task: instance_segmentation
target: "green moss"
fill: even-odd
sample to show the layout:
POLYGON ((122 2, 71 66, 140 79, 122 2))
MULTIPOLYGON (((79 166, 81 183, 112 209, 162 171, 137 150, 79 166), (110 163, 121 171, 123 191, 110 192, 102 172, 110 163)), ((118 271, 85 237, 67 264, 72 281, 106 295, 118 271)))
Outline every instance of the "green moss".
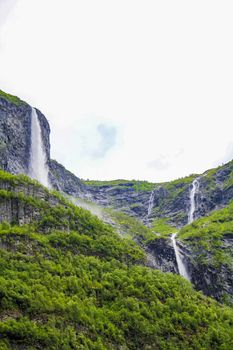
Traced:
POLYGON ((3 98, 12 103, 16 105, 26 104, 27 103, 21 100, 16 96, 14 96, 4 92, 5 91, 0 90, 0 98, 3 98))

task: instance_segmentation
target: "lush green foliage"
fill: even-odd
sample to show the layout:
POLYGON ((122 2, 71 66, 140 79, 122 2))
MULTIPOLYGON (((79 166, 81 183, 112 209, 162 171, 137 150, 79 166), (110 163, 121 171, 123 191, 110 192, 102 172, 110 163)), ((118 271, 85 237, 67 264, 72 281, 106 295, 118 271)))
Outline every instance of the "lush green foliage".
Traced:
POLYGON ((146 181, 132 180, 131 181, 127 180, 120 180, 101 181, 97 180, 88 180, 84 181, 85 184, 91 186, 101 187, 114 186, 118 186, 133 187, 133 188, 136 192, 143 191, 151 191, 155 188, 155 184, 146 181))
POLYGON ((152 231, 159 235, 159 237, 161 236, 165 237, 168 236, 177 231, 177 228, 176 228, 172 226, 167 223, 167 219, 165 218, 161 218, 163 219, 158 219, 153 222, 152 227, 152 231))
POLYGON ((194 179, 198 175, 192 175, 185 177, 171 181, 172 182, 158 183, 152 183, 147 181, 135 180, 121 180, 123 179, 117 180, 102 181, 98 180, 88 180, 84 181, 84 183, 90 186, 104 186, 117 186, 122 185, 127 186, 133 186, 133 187, 136 192, 143 191, 151 191, 157 187, 157 188, 162 186, 164 188, 168 190, 173 190, 173 189, 182 187, 182 188, 186 185, 190 185, 190 184, 194 179))
POLYGON ((115 210, 109 209, 105 209, 111 219, 116 224, 118 231, 121 234, 125 236, 127 235, 138 241, 142 243, 146 243, 156 238, 155 234, 153 233, 151 229, 147 227, 137 219, 126 214, 115 210))
POLYGON ((186 185, 190 186, 189 185, 193 182, 192 181, 199 175, 193 174, 192 175, 184 177, 177 179, 174 180, 169 182, 161 183, 162 186, 168 190, 171 190, 175 188, 182 188, 186 185))
MULTIPOLYGON (((28 206, 31 216, 35 210, 37 215, 30 225, 18 226, 3 222, 0 227, 0 348, 5 350, 16 349, 30 350, 35 349, 55 350, 88 349, 92 350, 117 349, 146 349, 172 350, 179 349, 193 349, 230 350, 233 346, 233 310, 214 301, 193 290, 192 285, 179 276, 163 273, 143 266, 144 254, 140 247, 130 239, 121 238, 113 229, 85 210, 74 206, 57 194, 50 194, 28 180, 18 177, 18 188, 13 180, 11 189, 2 189, 0 193, 1 202, 17 201, 18 208, 28 206)), ((141 230, 136 224, 135 230, 141 230)), ((160 222, 160 226, 166 225, 160 222)))
POLYGON ((136 192, 145 191, 149 191, 151 192, 154 188, 155 190, 156 184, 150 182, 144 181, 134 181, 134 185, 133 187, 136 192))
POLYGON ((130 183, 131 183, 131 181, 120 179, 116 180, 109 180, 105 181, 97 180, 83 180, 86 185, 93 186, 98 186, 102 187, 107 186, 113 186, 124 185, 130 183))
POLYGON ((25 104, 25 102, 21 100, 16 96, 14 96, 4 92, 5 91, 0 90, 0 98, 3 98, 16 105, 25 104))
MULTIPOLYGON (((1 304, 0 309, 1 320, 0 325, 1 341, 6 349, 15 348, 21 344, 27 349, 117 349, 121 348, 126 349, 230 349, 232 336, 233 316, 232 310, 222 306, 194 291, 189 283, 180 277, 119 261, 117 248, 114 241, 107 243, 110 251, 102 250, 101 239, 93 240, 87 236, 76 233, 54 232, 47 235, 36 233, 29 227, 12 227, 5 224, 1 227, 1 239, 0 262, 1 266, 0 287, 1 304)), ((133 261, 129 251, 129 260, 133 261)))
POLYGON ((215 266, 219 266, 223 264, 227 265, 233 269, 233 250, 232 246, 224 246, 224 238, 232 236, 233 238, 233 202, 230 205, 223 209, 215 211, 210 215, 195 221, 190 225, 186 226, 182 228, 179 234, 179 238, 183 239, 194 251, 198 253, 197 257, 202 263, 215 266))
MULTIPOLYGON (((42 186, 38 181, 34 180, 23 174, 18 175, 16 176, 0 169, 0 178, 1 184, 6 183, 11 185, 12 187, 16 187, 20 185, 20 184, 29 185, 30 185, 37 188, 43 188, 43 192, 44 191, 49 194, 49 190, 45 187, 42 186)), ((59 196, 61 195, 58 192, 54 191, 52 191, 53 194, 59 196)))

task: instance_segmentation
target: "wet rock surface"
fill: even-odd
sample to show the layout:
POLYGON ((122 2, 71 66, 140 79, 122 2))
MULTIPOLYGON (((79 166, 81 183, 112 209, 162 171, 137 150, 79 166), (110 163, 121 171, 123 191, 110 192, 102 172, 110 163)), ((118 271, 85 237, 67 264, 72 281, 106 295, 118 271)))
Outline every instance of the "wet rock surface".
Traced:
POLYGON ((158 269, 164 272, 172 272, 178 274, 178 269, 175 254, 170 239, 158 238, 148 244, 145 250, 147 255, 147 266, 158 269))

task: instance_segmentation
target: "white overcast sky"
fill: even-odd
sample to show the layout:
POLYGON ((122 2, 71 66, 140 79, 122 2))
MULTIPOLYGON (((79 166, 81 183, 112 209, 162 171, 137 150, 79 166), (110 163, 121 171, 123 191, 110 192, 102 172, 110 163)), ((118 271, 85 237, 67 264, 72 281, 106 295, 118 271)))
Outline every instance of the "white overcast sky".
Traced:
POLYGON ((42 111, 51 124, 51 146, 52 156, 81 178, 108 179, 120 178, 164 181, 203 171, 233 158, 233 1, 179 0, 174 1, 122 0, 0 0, 0 88, 10 93, 17 95, 42 111))

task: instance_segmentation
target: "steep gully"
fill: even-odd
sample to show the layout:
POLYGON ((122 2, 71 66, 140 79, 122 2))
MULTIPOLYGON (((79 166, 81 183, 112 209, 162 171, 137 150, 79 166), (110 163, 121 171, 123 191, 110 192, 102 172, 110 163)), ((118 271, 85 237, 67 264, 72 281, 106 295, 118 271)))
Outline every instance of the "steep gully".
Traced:
MULTIPOLYGON (((183 261, 177 245, 176 240, 177 233, 173 233, 171 237, 172 242, 176 258, 179 274, 185 278, 190 281, 191 279, 186 265, 183 261)), ((190 191, 190 208, 188 218, 188 224, 191 224, 194 220, 194 216, 196 207, 195 202, 195 197, 197 190, 198 192, 199 184, 199 180, 198 178, 193 181, 191 190, 190 191)))
MULTIPOLYGON (((183 257, 179 250, 176 240, 177 233, 173 233, 171 236, 171 240, 175 255, 175 259, 177 264, 178 272, 179 274, 191 282, 191 278, 189 274, 188 269, 184 261, 183 262, 183 257)), ((196 204, 195 197, 196 199, 196 194, 199 188, 199 178, 197 178, 192 182, 192 186, 190 190, 190 207, 188 217, 188 224, 190 224, 194 221, 194 217, 196 208, 196 204)), ((147 222, 148 220, 153 208, 154 196, 155 196, 155 192, 154 189, 151 193, 149 200, 148 207, 147 217, 145 218, 147 222)))

